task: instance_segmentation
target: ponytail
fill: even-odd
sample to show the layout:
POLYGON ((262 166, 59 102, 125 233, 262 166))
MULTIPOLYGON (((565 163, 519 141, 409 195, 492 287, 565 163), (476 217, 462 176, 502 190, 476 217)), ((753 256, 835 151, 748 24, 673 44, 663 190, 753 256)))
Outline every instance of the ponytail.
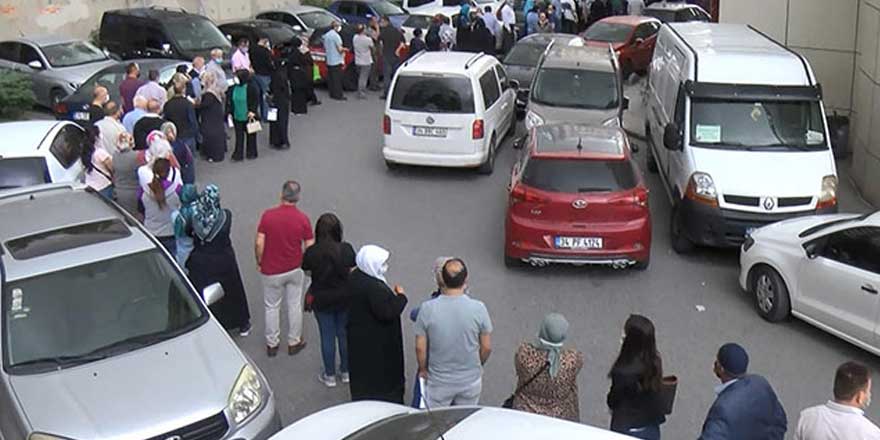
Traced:
POLYGON ((151 194, 161 210, 166 207, 165 189, 163 186, 163 182, 168 176, 170 169, 170 160, 163 158, 157 158, 153 164, 152 168, 153 174, 153 179, 148 184, 151 194))

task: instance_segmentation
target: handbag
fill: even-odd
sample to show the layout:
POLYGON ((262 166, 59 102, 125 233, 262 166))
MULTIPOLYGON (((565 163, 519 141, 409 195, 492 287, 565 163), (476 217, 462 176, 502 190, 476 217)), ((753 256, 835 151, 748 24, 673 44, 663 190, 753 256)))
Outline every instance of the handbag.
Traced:
POLYGON ((247 122, 246 129, 248 134, 254 134, 259 132, 263 129, 259 121, 252 117, 253 118, 250 118, 248 124, 247 122))
POLYGON ((673 375, 674 376, 667 376, 662 378, 659 394, 660 405, 665 415, 670 415, 673 411, 673 407, 676 394, 678 381, 677 377, 673 375))
POLYGON ((525 388, 529 385, 545 370, 549 367, 550 363, 546 362, 538 372, 534 374, 531 378, 522 385, 516 388, 514 392, 502 403, 502 408, 506 408, 510 409, 513 408, 513 403, 516 396, 525 388))
POLYGON ((305 295, 304 300, 304 305, 303 310, 306 312, 312 312, 313 310, 313 305, 315 298, 311 291, 311 289, 308 289, 305 295))

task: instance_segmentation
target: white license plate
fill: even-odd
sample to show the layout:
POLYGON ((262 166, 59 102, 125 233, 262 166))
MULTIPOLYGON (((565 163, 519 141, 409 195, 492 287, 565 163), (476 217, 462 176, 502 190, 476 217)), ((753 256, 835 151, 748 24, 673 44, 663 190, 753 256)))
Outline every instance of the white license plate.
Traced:
POLYGON ((90 117, 88 112, 75 112, 73 115, 74 120, 87 121, 91 118, 90 117))
POLYGON ((555 237, 555 245, 557 248, 574 249, 603 249, 603 239, 595 237, 555 237))
POLYGON ((445 138, 447 135, 447 128, 430 127, 414 126, 413 129, 413 136, 434 137, 445 138))

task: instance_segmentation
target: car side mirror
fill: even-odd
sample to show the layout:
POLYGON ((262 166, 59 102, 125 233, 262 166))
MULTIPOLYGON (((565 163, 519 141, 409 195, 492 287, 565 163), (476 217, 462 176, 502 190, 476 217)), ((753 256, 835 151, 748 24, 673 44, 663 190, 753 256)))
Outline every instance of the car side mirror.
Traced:
POLYGON ((630 105, 630 100, 628 97, 624 96, 622 100, 622 105, 621 103, 622 110, 628 110, 630 105))
POLYGON ((223 288, 220 283, 214 283, 207 286, 203 289, 202 294, 204 300, 207 305, 210 306, 216 303, 224 297, 225 293, 223 288))
POLYGON ((303 30, 303 28, 299 25, 294 25, 293 28, 294 31, 298 32, 302 32, 303 30))
POLYGON ((26 64, 31 68, 35 70, 43 70, 44 68, 43 64, 39 61, 35 60, 30 62, 26 64))
POLYGON ((508 80, 508 86, 513 89, 515 90, 519 90, 520 84, 518 80, 517 80, 512 79, 508 80))
POLYGON ((672 122, 665 126, 663 139, 664 145, 667 149, 672 150, 682 150, 683 146, 682 145, 683 140, 681 131, 677 124, 672 122))

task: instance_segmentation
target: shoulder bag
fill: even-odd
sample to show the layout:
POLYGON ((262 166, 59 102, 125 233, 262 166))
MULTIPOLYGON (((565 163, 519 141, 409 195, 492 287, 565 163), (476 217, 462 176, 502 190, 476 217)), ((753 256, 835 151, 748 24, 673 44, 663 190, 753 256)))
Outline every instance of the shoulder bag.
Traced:
POLYGON ((502 408, 513 408, 513 403, 516 396, 525 388, 529 385, 544 371, 550 366, 549 362, 546 362, 538 372, 536 373, 527 381, 521 386, 517 387, 513 393, 502 403, 502 408))

